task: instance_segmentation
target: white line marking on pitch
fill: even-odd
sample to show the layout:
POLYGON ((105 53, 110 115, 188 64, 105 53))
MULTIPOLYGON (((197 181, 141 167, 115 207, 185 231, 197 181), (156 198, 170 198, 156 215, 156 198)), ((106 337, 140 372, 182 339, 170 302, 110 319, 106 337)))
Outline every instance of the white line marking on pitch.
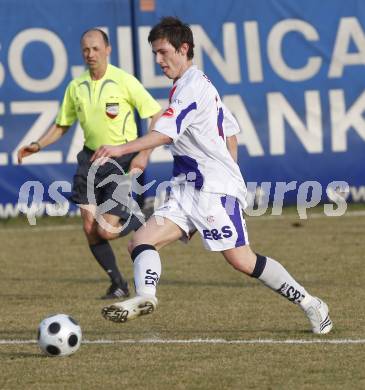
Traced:
MULTIPOLYGON (((136 340, 138 339, 114 340, 100 339, 98 340, 83 340, 81 344, 97 344, 101 345, 114 344, 212 344, 235 345, 254 345, 259 344, 280 345, 292 345, 315 344, 365 344, 365 339, 286 339, 282 340, 266 339, 247 339, 237 340, 215 339, 144 339, 136 340)), ((18 340, 4 339, 0 341, 0 345, 12 345, 35 344, 37 340, 18 340)))

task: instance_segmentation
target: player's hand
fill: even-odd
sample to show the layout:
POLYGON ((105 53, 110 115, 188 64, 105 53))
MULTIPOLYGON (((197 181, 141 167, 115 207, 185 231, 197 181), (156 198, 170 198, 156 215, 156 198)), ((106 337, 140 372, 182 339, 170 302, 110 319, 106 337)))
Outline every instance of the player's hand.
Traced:
POLYGON ((148 160, 149 158, 148 153, 147 153, 144 151, 140 152, 131 160, 129 171, 132 175, 133 174, 136 172, 144 171, 146 168, 148 164, 148 160))
POLYGON ((40 149, 38 144, 37 143, 34 143, 24 146, 20 149, 18 151, 17 155, 18 163, 21 164, 23 159, 24 158, 28 156, 38 152, 40 149))
POLYGON ((95 151, 90 160, 92 162, 97 162, 98 165, 104 165, 108 160, 108 158, 113 157, 120 157, 124 154, 123 151, 122 145, 118 146, 107 145, 103 145, 95 151))

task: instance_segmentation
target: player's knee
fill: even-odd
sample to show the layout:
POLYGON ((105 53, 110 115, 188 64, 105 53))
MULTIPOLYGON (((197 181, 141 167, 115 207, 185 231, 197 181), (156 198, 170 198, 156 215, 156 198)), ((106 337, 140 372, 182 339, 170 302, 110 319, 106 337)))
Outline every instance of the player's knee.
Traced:
POLYGON ((236 270, 246 274, 251 275, 255 267, 256 261, 256 256, 255 254, 248 245, 244 250, 236 249, 238 250, 232 253, 227 259, 231 266, 236 270))
POLYGON ((136 247, 140 245, 142 245, 148 243, 137 231, 132 237, 129 242, 128 245, 128 250, 130 254, 131 254, 136 247))
POLYGON ((249 262, 245 261, 245 259, 240 259, 234 262, 231 262, 231 266, 236 270, 243 273, 250 275, 252 271, 252 267, 251 267, 249 262))
POLYGON ((89 221, 84 221, 83 225, 83 229, 86 236, 89 237, 95 234, 96 232, 96 230, 93 223, 89 221))
POLYGON ((102 228, 99 226, 98 225, 97 232, 98 235, 101 239, 106 240, 111 240, 115 238, 115 233, 112 232, 107 229, 102 228))
POLYGON ((140 230, 137 230, 133 235, 130 240, 128 244, 128 250, 130 254, 134 249, 136 246, 147 243, 143 234, 142 235, 140 230))
POLYGON ((138 246, 146 244, 147 245, 153 245, 154 247, 154 243, 150 242, 148 241, 150 240, 146 240, 144 236, 138 233, 138 230, 132 237, 129 242, 128 245, 128 250, 131 255, 133 251, 137 246, 138 246))

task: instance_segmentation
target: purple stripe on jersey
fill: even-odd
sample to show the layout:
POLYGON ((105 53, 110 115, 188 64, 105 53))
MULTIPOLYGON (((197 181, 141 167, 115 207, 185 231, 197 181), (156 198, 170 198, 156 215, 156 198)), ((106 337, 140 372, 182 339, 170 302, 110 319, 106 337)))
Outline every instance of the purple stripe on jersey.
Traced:
POLYGON ((173 169, 173 176, 176 177, 181 174, 185 174, 188 182, 195 182, 194 187, 199 190, 202 188, 204 182, 204 178, 198 167, 198 164, 196 160, 188 156, 173 156, 174 160, 173 169))
POLYGON ((227 213, 233 224, 236 230, 237 234, 237 239, 234 247, 239 247, 246 244, 246 240, 244 235, 244 231, 242 223, 242 219, 241 210, 239 203, 237 199, 231 196, 227 195, 228 196, 221 197, 221 201, 222 205, 227 213))
POLYGON ((217 120, 217 124, 219 136, 223 138, 224 140, 223 124, 224 116, 223 109, 221 108, 219 108, 218 116, 217 120))
POLYGON ((177 133, 178 134, 180 133, 181 127, 182 122, 189 112, 195 109, 197 109, 197 105, 196 102, 192 102, 187 108, 183 109, 177 117, 176 119, 177 133))

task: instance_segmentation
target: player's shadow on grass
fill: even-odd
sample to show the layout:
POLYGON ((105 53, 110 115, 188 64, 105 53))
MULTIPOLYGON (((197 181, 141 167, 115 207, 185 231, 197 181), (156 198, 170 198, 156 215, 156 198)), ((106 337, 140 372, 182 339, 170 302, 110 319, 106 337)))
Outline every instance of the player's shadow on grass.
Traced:
MULTIPOLYGON (((166 279, 164 278, 158 283, 165 285, 180 286, 221 287, 231 287, 235 288, 240 287, 245 288, 250 287, 248 288, 254 287, 257 283, 248 282, 244 283, 240 281, 228 281, 226 282, 218 280, 214 281, 194 280, 166 279)), ((68 278, 56 277, 52 279, 52 283, 66 283, 89 284, 95 285, 98 284, 105 284, 105 278, 76 278, 78 277, 68 278)), ((7 280, 14 282, 25 282, 36 281, 42 282, 44 281, 49 282, 49 277, 31 277, 29 278, 26 277, 22 278, 10 278, 7 280)), ((2 296, 7 297, 14 296, 14 293, 8 294, 0 293, 0 297, 2 296)), ((33 295, 29 297, 34 298, 39 296, 33 295)))
POLYGON ((15 294, 17 293, 11 293, 7 294, 1 293, 0 298, 5 298, 10 302, 14 300, 27 301, 35 302, 37 300, 42 300, 47 299, 47 300, 51 299, 55 296, 54 295, 48 294, 27 294, 21 293, 15 294))
POLYGON ((6 358, 10 358, 10 360, 13 360, 21 358, 22 359, 26 359, 30 358, 32 359, 37 358, 42 359, 47 357, 47 356, 40 353, 28 352, 14 352, 4 351, 0 351, 0 356, 6 358))
MULTIPOLYGON (((201 328, 191 329, 174 328, 174 330, 162 329, 154 330, 150 326, 148 330, 127 328, 123 334, 125 339, 138 339, 151 338, 152 333, 154 338, 161 339, 213 339, 217 338, 229 340, 235 340, 266 339, 293 339, 303 338, 313 339, 307 336, 314 336, 310 329, 304 327, 300 329, 276 328, 271 328, 267 327, 263 328, 248 329, 236 328, 218 328, 206 330, 201 330, 201 328)), ((99 331, 95 330, 87 333, 87 338, 92 339, 107 338, 105 335, 105 330, 99 331)), ((120 325, 115 328, 109 328, 107 333, 112 336, 116 335, 116 340, 120 339, 121 331, 120 325)))
POLYGON ((190 287, 188 286, 207 287, 217 287, 222 288, 220 287, 237 288, 252 288, 256 286, 256 283, 243 283, 239 281, 235 282, 230 281, 224 282, 219 280, 215 281, 193 280, 186 280, 166 279, 162 279, 159 283, 160 285, 175 286, 183 286, 190 287))
MULTIPOLYGON (((88 284, 101 283, 105 283, 105 279, 101 278, 80 278, 74 277, 70 278, 54 277, 52 279, 52 283, 69 283, 71 282, 79 284, 82 283, 88 284)), ((9 281, 16 282, 21 282, 24 284, 25 282, 36 281, 45 281, 49 283, 50 279, 47 275, 47 277, 34 277, 10 278, 6 279, 9 281)), ((0 294, 0 296, 2 295, 4 294, 0 294)))
POLYGON ((1 329, 0 330, 0 339, 10 339, 14 340, 14 339, 19 340, 28 339, 26 340, 35 339, 37 335, 35 330, 34 332, 34 329, 28 330, 18 330, 18 331, 6 329, 7 330, 1 329))

